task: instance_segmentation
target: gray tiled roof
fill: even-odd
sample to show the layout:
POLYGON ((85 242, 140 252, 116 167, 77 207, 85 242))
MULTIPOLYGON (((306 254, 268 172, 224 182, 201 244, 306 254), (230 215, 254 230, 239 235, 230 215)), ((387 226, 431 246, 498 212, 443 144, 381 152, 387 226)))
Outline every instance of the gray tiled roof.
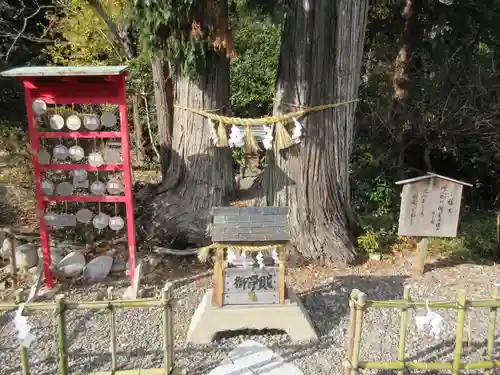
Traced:
POLYGON ((291 240, 287 216, 289 211, 288 207, 215 207, 211 210, 213 215, 212 236, 212 242, 285 242, 291 240))

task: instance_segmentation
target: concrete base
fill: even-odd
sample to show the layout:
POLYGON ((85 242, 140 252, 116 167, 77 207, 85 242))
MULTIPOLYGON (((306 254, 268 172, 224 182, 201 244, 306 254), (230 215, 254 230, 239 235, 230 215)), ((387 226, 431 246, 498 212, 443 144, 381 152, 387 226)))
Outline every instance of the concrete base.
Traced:
POLYGON ((307 312, 296 295, 291 289, 287 288, 287 294, 289 298, 284 305, 275 304, 243 305, 227 305, 222 307, 212 306, 212 289, 207 290, 191 321, 186 341, 192 344, 208 344, 212 342, 216 333, 226 331, 231 331, 249 329, 257 330, 270 329, 281 330, 287 333, 291 340, 295 342, 310 341, 318 338, 307 312))

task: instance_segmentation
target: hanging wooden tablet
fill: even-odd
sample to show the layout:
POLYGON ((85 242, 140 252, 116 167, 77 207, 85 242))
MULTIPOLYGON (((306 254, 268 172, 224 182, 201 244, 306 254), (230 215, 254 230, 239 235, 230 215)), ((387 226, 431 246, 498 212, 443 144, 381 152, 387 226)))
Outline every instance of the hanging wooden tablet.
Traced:
POLYGON ((66 120, 66 127, 70 130, 75 131, 80 129, 82 123, 80 119, 77 115, 70 115, 66 120))
POLYGON ((44 219, 45 223, 47 226, 56 227, 58 222, 58 214, 50 212, 48 212, 44 215, 44 219))
POLYGON ((101 123, 104 127, 109 128, 111 128, 115 126, 117 122, 117 118, 113 113, 109 112, 104 112, 101 117, 101 123))
POLYGON ((117 195, 121 194, 124 190, 124 186, 122 182, 118 179, 117 178, 113 178, 108 181, 106 185, 107 191, 112 195, 117 195))
POLYGON ((60 227, 75 227, 76 225, 76 216, 72 214, 65 213, 59 215, 58 223, 60 227))
POLYGON ((69 150, 68 149, 65 145, 59 144, 60 145, 56 145, 53 150, 53 158, 59 161, 64 161, 68 158, 69 154, 69 150))
POLYGON ((83 159, 85 155, 84 150, 81 146, 75 145, 71 147, 70 147, 68 151, 70 158, 74 161, 80 161, 83 159))
POLYGON ((105 195, 106 189, 106 185, 102 182, 98 180, 92 183, 90 187, 90 190, 93 195, 100 196, 105 195))
POLYGON ((73 194, 73 185, 67 182, 62 182, 58 184, 56 188, 56 195, 63 196, 69 196, 73 194))
POLYGON ((104 160, 102 155, 100 153, 94 152, 90 154, 89 153, 88 160, 89 164, 93 166, 98 167, 102 166, 104 164, 104 160))
POLYGON ((92 221, 93 213, 88 209, 85 208, 78 210, 76 214, 76 220, 81 223, 86 224, 90 223, 92 221))
POLYGON ((97 229, 99 233, 108 226, 109 222, 109 216, 101 212, 96 216, 94 217, 92 221, 94 228, 96 228, 97 229))
POLYGON ((106 164, 120 164, 122 163, 122 159, 121 150, 120 148, 113 147, 113 145, 106 144, 106 146, 103 152, 104 156, 104 160, 106 164))
POLYGON ((60 130, 64 127, 64 123, 65 123, 64 119, 61 115, 55 114, 50 117, 49 122, 50 127, 54 130, 60 130))
POLYGON ((80 188, 87 189, 89 186, 89 182, 87 179, 87 175, 88 175, 86 171, 82 169, 78 169, 80 170, 76 170, 72 171, 73 179, 73 184, 74 188, 80 188))
POLYGON ((124 219, 119 216, 114 216, 109 219, 109 228, 115 231, 119 231, 123 229, 124 225, 124 219))
POLYGON ((55 188, 55 186, 53 182, 49 180, 43 180, 41 183, 41 187, 42 193, 46 196, 52 196, 54 192, 55 188))
POLYGON ((42 100, 41 99, 37 99, 33 101, 32 105, 32 109, 35 115, 39 116, 45 113, 46 113, 47 107, 46 103, 42 100))
POLYGON ((90 131, 96 131, 100 128, 100 124, 99 117, 94 115, 88 115, 83 118, 83 124, 86 129, 90 131))
POLYGON ((42 148, 38 153, 37 155, 39 164, 44 165, 50 164, 51 157, 49 153, 46 149, 42 148))

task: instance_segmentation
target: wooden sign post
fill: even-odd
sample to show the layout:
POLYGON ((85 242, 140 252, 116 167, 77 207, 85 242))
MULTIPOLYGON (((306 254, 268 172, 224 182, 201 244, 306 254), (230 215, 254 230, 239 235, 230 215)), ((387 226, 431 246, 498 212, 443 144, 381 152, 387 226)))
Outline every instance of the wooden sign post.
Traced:
POLYGON ((403 185, 398 231, 399 236, 410 236, 423 237, 418 247, 418 257, 417 267, 420 275, 424 274, 425 257, 428 244, 428 237, 456 237, 458 224, 463 186, 473 186, 470 184, 432 173, 426 175, 396 182, 397 185, 403 185))

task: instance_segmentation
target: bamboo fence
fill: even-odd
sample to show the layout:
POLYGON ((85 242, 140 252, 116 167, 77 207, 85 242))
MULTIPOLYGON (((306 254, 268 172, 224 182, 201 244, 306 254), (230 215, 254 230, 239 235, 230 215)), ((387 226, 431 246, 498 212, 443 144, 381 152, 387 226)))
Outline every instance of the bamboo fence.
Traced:
MULTIPOLYGON (((111 371, 105 372, 78 373, 77 375, 167 375, 180 373, 174 366, 173 317, 173 299, 172 295, 173 283, 167 283, 162 290, 161 298, 147 298, 132 300, 113 300, 112 288, 108 289, 108 299, 104 301, 80 302, 67 301, 63 296, 57 296, 55 302, 37 303, 25 303, 23 311, 55 311, 55 318, 57 322, 57 347, 59 367, 58 375, 69 375, 68 356, 67 327, 66 312, 70 310, 88 310, 97 311, 108 310, 109 315, 110 333, 111 371), (115 311, 122 308, 150 308, 153 307, 162 307, 162 327, 164 362, 163 368, 149 369, 119 370, 117 358, 116 322, 115 311)), ((21 342, 20 349, 21 366, 23 375, 36 374, 36 370, 32 372, 29 367, 29 359, 28 350, 21 342)), ((0 304, 0 312, 12 310, 19 308, 22 301, 22 290, 19 290, 16 296, 16 303, 8 303, 0 304)))
POLYGON ((495 360, 494 354, 497 311, 500 306, 500 287, 498 283, 493 292, 491 299, 470 301, 466 299, 465 291, 460 291, 456 301, 439 301, 435 302, 421 301, 411 301, 410 296, 410 288, 405 286, 402 300, 383 301, 367 300, 366 294, 358 290, 352 290, 349 303, 350 309, 350 320, 347 335, 346 359, 344 361, 347 375, 357 375, 361 369, 396 370, 398 375, 403 375, 405 369, 422 370, 440 370, 449 372, 454 375, 458 375, 461 371, 474 370, 484 370, 484 375, 492 375, 496 369, 500 368, 500 361, 495 360), (457 324, 453 359, 451 363, 443 362, 425 363, 405 360, 405 346, 409 314, 409 309, 418 308, 457 309, 457 324), (400 331, 399 344, 396 361, 388 362, 369 362, 360 360, 360 353, 364 312, 368 308, 387 308, 400 310, 400 331), (464 327, 466 311, 470 308, 489 308, 489 319, 486 355, 488 360, 472 363, 461 363, 464 327))

